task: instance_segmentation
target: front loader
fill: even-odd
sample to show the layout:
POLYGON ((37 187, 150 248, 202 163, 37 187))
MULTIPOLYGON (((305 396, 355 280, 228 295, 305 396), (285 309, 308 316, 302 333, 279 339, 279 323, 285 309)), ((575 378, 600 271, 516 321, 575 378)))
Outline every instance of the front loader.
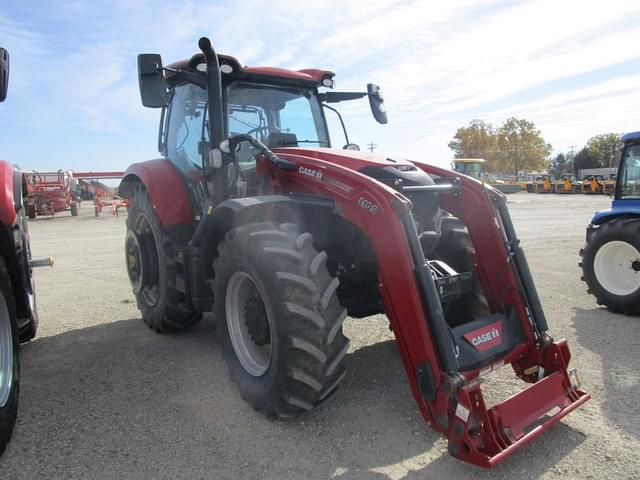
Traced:
POLYGON ((165 67, 159 54, 143 54, 138 57, 140 91, 144 106, 162 109, 158 142, 162 158, 131 165, 120 186, 120 195, 130 198, 125 249, 127 271, 144 321, 159 333, 189 328, 207 312, 214 312, 230 374, 243 398, 268 417, 290 417, 313 409, 334 395, 346 373, 348 343, 341 326, 346 317, 361 318, 385 312, 393 330, 415 400, 427 424, 447 437, 449 453, 462 460, 486 467, 495 466, 588 399, 568 370, 570 355, 566 340, 553 340, 524 255, 510 219, 503 194, 468 176, 422 163, 358 152, 344 128, 344 148, 331 148, 325 115, 336 115, 345 126, 335 103, 367 98, 376 121, 388 122, 380 89, 371 83, 363 92, 333 92, 333 72, 319 69, 292 70, 270 67, 246 67, 230 56, 216 54, 208 39, 201 38, 197 55, 165 67), (522 391, 494 406, 484 403, 480 377, 507 363, 527 385, 522 391))

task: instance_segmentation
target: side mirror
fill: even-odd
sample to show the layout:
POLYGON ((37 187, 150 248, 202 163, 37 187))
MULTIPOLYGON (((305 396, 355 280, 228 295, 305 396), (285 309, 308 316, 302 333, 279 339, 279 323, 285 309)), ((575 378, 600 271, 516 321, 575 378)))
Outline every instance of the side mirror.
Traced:
POLYGON ((160 108, 166 106, 169 100, 169 96, 163 71, 161 55, 157 54, 140 54, 138 57, 138 71, 139 85, 142 103, 145 107, 156 108, 160 108))
POLYGON ((379 86, 374 84, 367 84, 367 92, 372 113, 374 117, 378 123, 385 124, 388 122, 386 110, 384 104, 384 100, 382 96, 381 91, 379 86))
POLYGON ((6 99, 8 87, 9 69, 9 54, 7 50, 3 48, 0 48, 0 103, 6 99))

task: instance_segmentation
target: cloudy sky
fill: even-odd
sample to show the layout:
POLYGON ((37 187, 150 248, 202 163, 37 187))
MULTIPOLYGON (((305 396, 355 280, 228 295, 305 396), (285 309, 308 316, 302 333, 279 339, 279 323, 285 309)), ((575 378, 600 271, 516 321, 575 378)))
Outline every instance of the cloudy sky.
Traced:
POLYGON ((556 151, 567 151, 571 145, 582 146, 593 134, 640 130, 640 3, 636 1, 483 1, 473 0, 421 1, 369 0, 365 2, 334 1, 188 1, 136 0, 49 1, 0 0, 0 44, 11 52, 10 96, 0 107, 0 157, 30 169, 121 170, 134 161, 155 158, 158 112, 141 107, 136 78, 136 54, 143 52, 160 52, 167 63, 190 56, 197 51, 198 37, 209 35, 219 52, 235 55, 245 65, 275 65, 290 68, 320 67, 336 71, 337 90, 363 89, 368 81, 378 83, 383 89, 390 121, 385 127, 374 123, 366 101, 339 104, 349 128, 351 139, 362 146, 374 141, 379 152, 447 165, 453 155, 446 145, 457 129, 475 118, 499 124, 512 115, 533 120, 556 151))

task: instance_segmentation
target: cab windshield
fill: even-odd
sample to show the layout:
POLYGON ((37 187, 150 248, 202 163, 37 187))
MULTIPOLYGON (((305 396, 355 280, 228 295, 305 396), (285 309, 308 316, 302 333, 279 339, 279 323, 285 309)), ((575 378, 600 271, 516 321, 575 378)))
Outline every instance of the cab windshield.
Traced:
MULTIPOLYGON (((228 135, 247 134, 253 136, 271 148, 304 145, 315 147, 330 147, 327 130, 318 99, 312 91, 301 89, 276 87, 242 83, 237 83, 230 86, 227 93, 227 108, 228 135)), ((239 152, 239 162, 248 161, 251 158, 239 152)))
POLYGON ((626 148, 623 155, 622 162, 623 164, 621 173, 620 192, 620 198, 625 199, 640 199, 640 145, 634 145, 626 148))
POLYGON ((482 175, 482 165, 479 163, 455 162, 455 171, 471 177, 473 178, 480 179, 482 175))

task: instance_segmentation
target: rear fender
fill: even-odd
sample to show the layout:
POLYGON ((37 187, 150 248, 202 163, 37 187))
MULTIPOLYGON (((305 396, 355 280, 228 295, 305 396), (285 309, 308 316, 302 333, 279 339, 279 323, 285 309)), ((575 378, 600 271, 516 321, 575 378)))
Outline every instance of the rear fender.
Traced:
POLYGON ((5 161, 0 161, 0 222, 6 226, 13 225, 16 221, 16 211, 22 203, 22 195, 21 182, 17 182, 17 193, 14 189, 16 174, 16 169, 9 163, 5 161), (16 192, 18 195, 19 204, 16 204, 16 192))
POLYGON ((167 159, 157 159, 133 164, 127 169, 118 189, 118 194, 122 197, 129 197, 137 185, 142 184, 148 192, 158 219, 159 223, 164 226, 182 225, 195 223, 194 209, 190 200, 188 189, 184 180, 173 165, 167 159))

